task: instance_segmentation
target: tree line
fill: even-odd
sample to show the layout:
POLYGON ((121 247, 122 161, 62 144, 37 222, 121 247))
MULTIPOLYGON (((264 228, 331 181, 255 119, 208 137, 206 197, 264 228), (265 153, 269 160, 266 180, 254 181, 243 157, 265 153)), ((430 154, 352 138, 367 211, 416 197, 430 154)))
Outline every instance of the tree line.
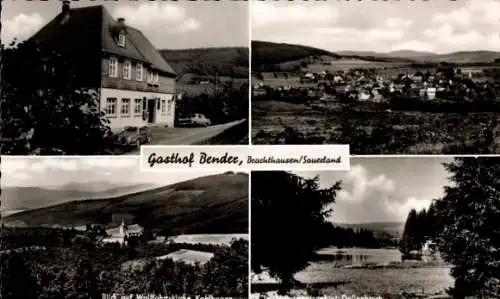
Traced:
POLYGON ((429 208, 425 208, 417 212, 417 209, 411 209, 406 219, 401 239, 399 243, 399 250, 404 254, 408 254, 412 251, 420 251, 426 241, 432 240, 436 237, 437 229, 437 225, 436 208, 433 202, 429 208))
POLYGON ((234 240, 230 246, 198 244, 156 244, 144 243, 137 239, 130 240, 126 246, 121 246, 117 243, 111 244, 96 244, 87 236, 80 234, 73 237, 68 244, 53 247, 49 246, 40 248, 24 247, 1 252, 1 297, 12 299, 52 299, 101 298, 101 294, 145 294, 189 296, 242 297, 247 296, 248 284, 248 242, 244 240, 234 240), (153 257, 166 254, 180 249, 190 249, 214 253, 214 257, 205 264, 189 264, 182 262, 175 262, 171 259, 157 260, 153 257), (128 261, 134 261, 143 266, 136 269, 123 268, 123 264, 128 261))

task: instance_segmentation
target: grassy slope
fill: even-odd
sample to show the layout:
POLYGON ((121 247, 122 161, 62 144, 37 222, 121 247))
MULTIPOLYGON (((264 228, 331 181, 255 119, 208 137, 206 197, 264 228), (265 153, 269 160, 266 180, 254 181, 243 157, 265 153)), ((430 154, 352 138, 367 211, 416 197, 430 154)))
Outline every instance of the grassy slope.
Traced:
POLYGON ((27 211, 4 218, 6 222, 22 221, 28 225, 83 225, 89 223, 109 223, 113 213, 128 213, 134 215, 138 223, 156 228, 162 227, 164 223, 168 223, 171 229, 177 229, 184 233, 246 233, 248 225, 248 176, 244 174, 222 174, 199 178, 171 185, 118 197, 95 200, 73 201, 44 208, 27 211))
POLYGON ((174 69, 180 76, 190 73, 206 76, 204 75, 212 76, 216 73, 220 76, 239 77, 248 78, 248 65, 249 49, 241 47, 222 47, 220 48, 201 48, 191 49, 173 50, 165 49, 159 51, 165 59, 174 69))

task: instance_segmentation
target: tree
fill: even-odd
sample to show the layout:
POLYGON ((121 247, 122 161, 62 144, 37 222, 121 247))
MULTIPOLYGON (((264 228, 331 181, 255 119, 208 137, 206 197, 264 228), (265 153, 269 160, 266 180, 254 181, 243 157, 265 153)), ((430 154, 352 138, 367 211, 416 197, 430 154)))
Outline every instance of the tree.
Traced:
POLYGON ((97 274, 94 270, 91 261, 87 259, 83 259, 78 266, 72 278, 72 292, 69 297, 76 299, 101 299, 100 291, 98 289, 97 274))
POLYGON ((455 298, 464 298, 468 296, 473 296, 481 298, 500 298, 500 221, 500 164, 496 158, 457 158, 451 163, 444 164, 445 168, 451 173, 450 186, 445 187, 445 194, 443 198, 435 202, 435 212, 439 220, 438 247, 445 261, 453 265, 451 274, 455 279, 454 289, 449 290, 455 298))
POLYGON ((324 218, 329 216, 332 210, 328 208, 335 200, 336 194, 340 189, 341 181, 326 189, 319 189, 319 178, 306 179, 291 173, 278 171, 276 172, 258 172, 252 173, 252 219, 251 223, 252 235, 252 270, 257 273, 268 267, 270 275, 280 278, 284 292, 294 283, 293 275, 306 267, 325 237, 318 233, 326 222, 324 218))
POLYGON ((106 154, 112 143, 112 134, 108 126, 109 122, 100 110, 97 90, 80 88, 74 66, 63 54, 42 47, 31 40, 19 44, 15 44, 3 50, 2 89, 1 103, 2 107, 2 119, 3 139, 11 141, 3 143, 3 154, 66 154, 75 155, 106 154))
POLYGON ((1 272, 1 292, 0 294, 2 299, 37 299, 40 293, 40 288, 37 281, 25 259, 19 254, 14 254, 10 255, 2 255, 1 272))
POLYGON ((410 251, 418 249, 417 242, 418 227, 417 226, 417 213, 415 209, 411 209, 408 215, 405 223, 402 237, 400 242, 399 249, 403 254, 408 254, 410 251))

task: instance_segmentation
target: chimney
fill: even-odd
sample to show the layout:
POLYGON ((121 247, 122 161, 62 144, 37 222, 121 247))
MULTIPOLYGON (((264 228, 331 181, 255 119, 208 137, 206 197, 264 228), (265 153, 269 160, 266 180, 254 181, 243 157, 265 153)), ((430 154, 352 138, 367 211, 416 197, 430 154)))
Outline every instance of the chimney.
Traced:
POLYGON ((69 0, 66 0, 62 1, 62 13, 64 14, 68 14, 70 10, 70 2, 69 0))
POLYGON ((121 27, 122 26, 123 26, 125 22, 125 19, 122 17, 118 18, 117 20, 121 27))

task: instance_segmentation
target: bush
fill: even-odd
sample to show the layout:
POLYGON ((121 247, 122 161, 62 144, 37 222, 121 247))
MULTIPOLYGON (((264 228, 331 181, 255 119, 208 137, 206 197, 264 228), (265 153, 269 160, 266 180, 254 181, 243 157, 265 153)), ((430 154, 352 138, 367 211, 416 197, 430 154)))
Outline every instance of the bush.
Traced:
POLYGON ((112 144, 112 136, 109 126, 109 122, 100 110, 97 92, 93 89, 82 89, 77 82, 76 72, 63 54, 47 49, 43 49, 33 41, 15 44, 3 50, 2 88, 1 103, 2 107, 3 153, 16 155, 33 154, 50 154, 83 155, 106 154, 112 144))

